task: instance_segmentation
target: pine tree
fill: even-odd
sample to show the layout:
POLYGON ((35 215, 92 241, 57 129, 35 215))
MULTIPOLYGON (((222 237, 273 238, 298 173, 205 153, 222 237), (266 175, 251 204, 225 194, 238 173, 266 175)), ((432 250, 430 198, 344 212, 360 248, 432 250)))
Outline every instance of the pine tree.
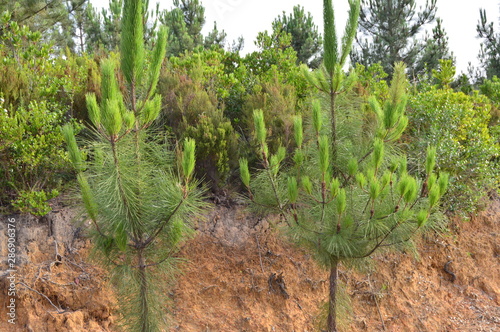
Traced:
MULTIPOLYGON (((101 48, 110 51, 117 50, 120 44, 120 36, 123 6, 123 0, 109 0, 108 8, 102 8, 100 13, 90 4, 87 6, 84 18, 83 27, 85 34, 85 42, 87 51, 91 52, 101 48)), ((156 32, 159 20, 162 13, 159 9, 159 4, 157 3, 155 9, 149 11, 149 0, 142 0, 144 38, 148 47, 151 48, 151 43, 153 36, 156 32)))
POLYGON ((20 1, 5 1, 0 3, 0 12, 9 11, 12 15, 11 19, 21 25, 25 25, 29 27, 31 31, 37 31, 41 33, 45 42, 53 42, 56 50, 63 51, 67 48, 74 51, 75 45, 75 38, 77 37, 75 17, 87 4, 87 0, 54 0, 50 1, 34 0, 22 0, 20 1))
POLYGON ((204 43, 204 47, 208 49, 215 45, 219 47, 223 48, 225 45, 227 34, 224 30, 220 31, 217 29, 217 25, 215 21, 214 23, 214 27, 212 31, 205 37, 204 43))
POLYGON ((291 34, 292 40, 291 42, 292 46, 297 53, 298 61, 307 65, 311 68, 317 68, 321 62, 322 39, 310 13, 305 14, 304 7, 298 5, 293 8, 293 13, 288 16, 283 11, 283 15, 274 20, 273 25, 273 29, 280 32, 282 31, 291 34))
POLYGON ((495 31, 493 22, 488 22, 486 12, 483 8, 480 11, 480 20, 477 26, 478 37, 483 39, 479 56, 479 58, 482 68, 485 72, 488 79, 490 79, 494 76, 500 77, 500 33, 495 31))
POLYGON ((294 134, 296 149, 290 156, 292 167, 287 167, 286 149, 280 146, 274 154, 269 150, 263 111, 259 110, 254 111, 255 135, 262 168, 255 177, 251 178, 246 159, 240 159, 240 175, 255 209, 263 213, 275 212, 284 218, 291 238, 310 250, 321 265, 329 270, 329 299, 327 331, 332 332, 337 331, 337 315, 338 271, 340 263, 351 263, 355 260, 367 258, 386 247, 408 245, 413 235, 425 228, 437 206, 439 198, 446 192, 448 178, 446 174, 437 175, 434 171, 436 150, 432 148, 428 149, 425 180, 421 181, 410 175, 407 169, 406 156, 397 154, 393 148, 408 124, 405 114, 407 82, 404 63, 396 64, 388 99, 381 104, 374 96, 368 101, 377 121, 372 131, 359 114, 338 114, 334 97, 348 86, 354 77, 345 77, 342 67, 350 51, 355 32, 360 3, 354 0, 350 1, 350 15, 339 51, 335 29, 332 0, 324 0, 325 50, 323 67, 311 75, 310 79, 327 98, 328 112, 324 112, 321 101, 317 100, 312 103, 312 118, 305 123, 312 123, 312 128, 304 130, 302 117, 297 116, 294 121, 294 134), (324 118, 332 117, 329 127, 324 125, 324 118), (343 130, 339 130, 336 119, 341 119, 343 130))
POLYGON ((442 25, 442 20, 439 18, 436 19, 436 25, 432 30, 432 38, 425 38, 425 45, 423 50, 419 56, 419 58, 411 72, 418 75, 426 75, 427 77, 431 77, 432 72, 438 69, 442 60, 450 60, 452 63, 454 59, 453 54, 449 51, 448 38, 447 34, 442 25))
POLYGON ((176 56, 187 51, 191 51, 195 48, 203 44, 203 37, 201 31, 205 23, 205 9, 198 0, 173 0, 174 8, 170 11, 164 12, 161 18, 161 22, 169 28, 169 47, 167 53, 168 57, 172 55, 176 56))
POLYGON ((304 74, 312 86, 313 86, 320 92, 328 96, 329 102, 329 112, 331 136, 331 147, 333 162, 336 163, 337 149, 337 118, 336 111, 337 107, 336 103, 338 95, 344 92, 353 83, 354 75, 346 77, 344 74, 343 69, 352 47, 358 24, 358 20, 360 11, 360 0, 349 0, 350 9, 344 35, 340 43, 338 42, 335 24, 333 5, 331 0, 324 0, 324 50, 323 63, 319 71, 311 73, 307 70, 304 70, 304 74))
POLYGON ((77 177, 85 210, 93 226, 92 235, 96 251, 104 258, 103 263, 111 269, 120 298, 120 306, 124 319, 124 326, 127 330, 145 332, 158 331, 163 324, 162 297, 159 292, 168 279, 176 260, 173 256, 189 228, 189 221, 201 208, 201 193, 193 179, 193 172, 195 164, 195 141, 186 139, 176 169, 172 155, 166 149, 162 139, 150 129, 161 109, 161 97, 155 93, 161 67, 166 51, 167 30, 163 27, 159 30, 154 49, 149 56, 145 49, 144 38, 142 0, 125 0, 121 27, 120 64, 112 57, 102 62, 102 87, 100 104, 94 94, 87 95, 87 105, 95 139, 87 142, 85 154, 79 150, 71 126, 67 125, 63 129, 70 157, 77 172, 77 177), (117 77, 122 77, 124 88, 120 89, 117 77), (89 156, 85 161, 83 155, 89 156), (118 75, 118 67, 122 76, 118 75))
POLYGON ((437 9, 435 0, 427 0, 424 8, 417 12, 415 0, 362 0, 359 23, 360 27, 357 38, 357 48, 351 53, 351 62, 360 63, 366 66, 380 62, 387 73, 392 76, 394 63, 402 61, 406 64, 411 75, 415 77, 425 72, 429 73, 439 65, 438 60, 444 58, 450 58, 449 52, 446 41, 446 36, 440 22, 438 22, 438 31, 434 31, 432 38, 422 37, 420 33, 425 25, 434 22, 437 9))

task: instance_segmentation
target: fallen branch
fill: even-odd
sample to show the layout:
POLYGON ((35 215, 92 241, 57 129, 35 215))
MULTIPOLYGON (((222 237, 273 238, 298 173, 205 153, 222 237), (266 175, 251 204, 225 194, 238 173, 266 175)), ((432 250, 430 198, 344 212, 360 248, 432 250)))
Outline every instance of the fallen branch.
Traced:
POLYGON ((67 310, 64 310, 58 307, 44 294, 30 287, 24 283, 23 282, 19 282, 16 284, 19 284, 34 292, 43 297, 55 308, 58 314, 61 314, 67 312, 67 310))
POLYGON ((371 292, 375 302, 377 309, 382 325, 384 331, 386 331, 384 320, 381 313, 380 308, 377 297, 379 297, 373 291, 373 289, 370 278, 370 275, 368 275, 368 283, 370 288, 370 292, 371 292))
POLYGON ((263 273, 265 273, 263 266, 262 260, 261 249, 260 244, 258 239, 258 235, 259 234, 255 233, 256 243, 257 243, 259 256, 260 264, 262 272, 263 273))

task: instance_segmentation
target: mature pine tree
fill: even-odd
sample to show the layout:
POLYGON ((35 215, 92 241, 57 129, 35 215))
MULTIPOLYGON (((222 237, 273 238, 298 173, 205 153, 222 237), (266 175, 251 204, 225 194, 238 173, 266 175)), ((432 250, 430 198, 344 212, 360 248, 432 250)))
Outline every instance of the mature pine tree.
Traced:
POLYGON ((88 0, 54 0, 50 1, 34 0, 22 0, 20 1, 4 1, 0 2, 0 12, 9 11, 12 15, 11 20, 15 21, 19 24, 28 26, 31 31, 40 31, 45 41, 49 42, 53 42, 56 49, 63 51, 67 48, 74 50, 75 46, 75 36, 77 38, 75 17, 83 10, 87 4, 88 0))
POLYGON ((204 47, 208 49, 214 45, 216 45, 222 48, 225 46, 227 34, 224 30, 220 31, 218 30, 216 22, 214 22, 214 27, 212 31, 205 37, 204 43, 204 47))
POLYGON ((425 227, 447 187, 448 175, 437 176, 434 172, 436 150, 429 147, 426 166, 426 177, 423 183, 409 174, 406 167, 406 156, 396 154, 391 147, 396 143, 405 129, 408 121, 405 115, 407 82, 404 63, 396 64, 388 99, 381 105, 374 96, 368 100, 377 122, 371 131, 358 113, 344 114, 338 112, 335 97, 353 82, 353 76, 346 77, 342 70, 354 38, 360 3, 355 0, 350 1, 350 13, 345 34, 339 43, 336 34, 331 0, 324 0, 325 48, 323 67, 310 75, 310 79, 327 98, 328 111, 324 112, 320 101, 313 102, 312 127, 306 131, 301 117, 296 117, 294 123, 294 135, 297 148, 291 156, 293 167, 285 168, 286 149, 280 147, 274 154, 269 150, 263 112, 259 110, 254 111, 255 133, 262 169, 255 178, 251 179, 246 159, 240 160, 240 172, 242 181, 248 190, 249 198, 255 203, 253 207, 263 213, 276 212, 285 219, 291 237, 312 252, 314 256, 329 272, 329 304, 327 326, 327 332, 337 332, 337 297, 339 264, 365 258, 386 247, 407 245, 413 235, 425 227), (330 126, 323 125, 324 119, 331 117, 330 126), (339 130, 336 119, 341 119, 340 123, 345 129, 339 130))
POLYGON ((293 13, 288 16, 283 11, 283 15, 274 20, 273 25, 274 30, 279 32, 283 31, 292 35, 291 45, 297 53, 298 61, 307 65, 312 68, 316 68, 320 65, 321 61, 322 39, 310 13, 306 14, 304 8, 298 5, 293 8, 293 13))
POLYGON ((191 51, 198 46, 203 45, 203 38, 201 31, 205 23, 205 10, 199 0, 173 0, 174 8, 170 11, 165 12, 161 18, 162 23, 166 25, 169 29, 169 47, 166 54, 175 56, 187 51, 191 51))
POLYGON ((117 64, 114 57, 102 62, 102 91, 100 104, 94 94, 87 95, 87 105, 95 139, 87 142, 86 161, 78 148, 71 126, 66 126, 63 131, 67 142, 70 157, 78 173, 78 180, 86 213, 93 225, 92 234, 96 250, 104 259, 103 263, 109 267, 115 280, 120 300, 119 305, 124 317, 124 325, 127 330, 144 332, 159 331, 164 319, 161 288, 168 282, 168 276, 175 262, 174 254, 189 227, 188 222, 202 205, 199 191, 192 177, 195 164, 195 141, 186 140, 176 168, 172 155, 168 153, 161 139, 148 129, 158 116, 161 106, 161 97, 155 93, 161 67, 166 51, 167 30, 162 27, 159 31, 154 50, 149 54, 145 51, 142 0, 125 0, 121 28, 120 57, 121 63, 119 67, 124 80, 125 90, 120 89, 117 80, 117 64))
POLYGON ((480 20, 477 26, 478 37, 482 38, 481 50, 479 56, 480 63, 482 68, 485 72, 488 79, 490 79, 494 76, 500 77, 500 33, 495 31, 493 22, 488 23, 485 9, 480 9, 480 20))
MULTIPOLYGON (((100 13, 90 4, 87 6, 83 24, 85 35, 86 50, 91 52, 101 48, 109 51, 118 49, 120 42, 120 35, 123 12, 123 0, 109 0, 108 8, 102 8, 100 13)), ((142 0, 143 20, 145 39, 148 47, 150 47, 153 36, 156 32, 159 18, 162 13, 159 9, 159 3, 153 10, 149 10, 149 0, 142 0)))
POLYGON ((433 22, 437 11, 436 0, 427 0, 425 7, 417 11, 415 0, 362 0, 362 5, 359 24, 360 28, 357 38, 357 48, 351 53, 351 62, 360 63, 367 66, 374 63, 380 62, 386 72, 392 75, 394 63, 402 61, 407 65, 410 74, 413 78, 425 72, 429 73, 439 65, 438 60, 450 57, 445 34, 439 21, 438 24, 438 31, 434 31, 432 38, 420 36, 424 26, 433 22))
POLYGON ((438 69, 440 66, 441 60, 451 60, 453 63, 453 55, 449 50, 447 34, 442 25, 442 20, 439 18, 436 19, 436 26, 432 29, 432 38, 425 38, 425 46, 410 74, 416 75, 425 74, 429 77, 431 77, 433 71, 438 69))

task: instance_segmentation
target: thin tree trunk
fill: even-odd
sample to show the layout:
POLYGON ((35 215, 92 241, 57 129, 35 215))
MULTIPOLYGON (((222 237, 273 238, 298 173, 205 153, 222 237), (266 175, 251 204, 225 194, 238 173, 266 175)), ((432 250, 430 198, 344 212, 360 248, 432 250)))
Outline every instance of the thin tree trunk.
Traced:
POLYGON ((146 275, 146 263, 143 251, 145 249, 139 249, 138 253, 139 267, 140 296, 141 308, 141 332, 150 332, 150 327, 148 295, 148 287, 146 275))
POLYGON ((339 169, 337 165, 338 150, 337 145, 337 132, 336 109, 336 100, 337 94, 332 88, 330 92, 330 105, 331 127, 331 157, 332 155, 331 161, 333 174, 334 178, 339 176, 339 169))
POLYGON ((335 168, 337 156, 337 147, 336 116, 336 95, 332 88, 330 92, 330 104, 331 126, 331 131, 332 129, 331 138, 332 142, 331 143, 332 163, 334 166, 334 170, 335 168))
POLYGON ((330 283, 329 300, 329 309, 327 325, 327 332, 337 332, 336 317, 336 294, 337 290, 338 268, 338 260, 334 259, 331 266, 329 282, 330 283))

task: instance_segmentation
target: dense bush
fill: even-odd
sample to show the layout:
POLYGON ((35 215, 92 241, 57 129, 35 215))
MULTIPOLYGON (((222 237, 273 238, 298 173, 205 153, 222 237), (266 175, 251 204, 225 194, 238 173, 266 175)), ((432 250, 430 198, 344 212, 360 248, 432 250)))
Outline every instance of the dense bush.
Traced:
POLYGON ((269 142, 271 149, 276 149, 280 146, 289 147, 293 142, 293 118, 299 111, 299 102, 295 89, 292 84, 280 83, 276 76, 272 82, 267 82, 255 85, 252 93, 247 96, 243 108, 243 124, 249 137, 250 128, 253 128, 253 110, 258 109, 263 110, 268 126, 269 142))
MULTIPOLYGON (((428 145, 437 146, 438 169, 451 173, 452 178, 445 202, 447 208, 453 211, 460 210, 466 212, 474 209, 479 199, 489 190, 497 188, 499 176, 498 163, 499 147, 489 128, 491 102, 485 97, 477 94, 467 95, 461 92, 455 92, 449 88, 438 89, 434 87, 410 97, 409 104, 410 132, 408 152, 414 160, 420 160, 428 145)), ((423 165, 415 164, 416 169, 422 169, 423 165)))
POLYGON ((78 65, 70 65, 69 53, 66 58, 55 58, 51 51, 51 46, 41 42, 41 34, 19 26, 14 22, 10 22, 10 13, 4 13, 1 18, 0 55, 3 60, 0 66, 0 95, 2 99, 0 107, 0 184, 3 189, 0 195, 0 205, 5 206, 11 205, 18 210, 40 215, 44 215, 50 210, 46 201, 58 194, 57 190, 68 169, 66 154, 62 146, 63 141, 59 128, 67 119, 74 104, 73 97, 79 88, 80 80, 86 78, 78 65))
POLYGON ((65 172, 68 168, 66 153, 63 147, 63 139, 59 129, 60 125, 64 123, 64 112, 57 104, 32 101, 25 107, 19 107, 15 111, 4 109, 0 112, 0 183, 3 189, 0 195, 0 201, 2 205, 7 205, 13 201, 16 208, 23 212, 30 212, 34 214, 43 215, 49 211, 45 201, 57 195, 55 189, 59 187, 65 172))
MULTIPOLYGON (((492 103, 491 115, 492 115, 490 124, 492 126, 496 126, 500 125, 500 79, 495 76, 490 80, 485 80, 481 86, 479 87, 479 91, 490 99, 492 103)), ((497 131, 498 133, 498 128, 497 131)))
POLYGON ((198 53, 190 54, 186 54, 180 57, 171 57, 168 66, 168 70, 173 73, 184 74, 199 83, 202 88, 212 94, 216 99, 218 107, 223 109, 224 115, 230 119, 233 123, 239 123, 243 101, 246 95, 254 84, 255 79, 248 71, 246 66, 243 61, 237 53, 229 52, 220 48, 204 49, 198 53))
POLYGON ((228 118, 224 116, 222 106, 218 103, 217 92, 203 85, 206 83, 204 69, 201 65, 188 68, 177 67, 175 71, 164 70, 161 75, 159 85, 159 90, 163 98, 163 116, 159 123, 167 126, 174 133, 177 141, 187 137, 196 139, 197 144, 196 155, 196 174, 201 178, 209 182, 215 192, 225 185, 236 165, 238 150, 237 134, 228 118))

